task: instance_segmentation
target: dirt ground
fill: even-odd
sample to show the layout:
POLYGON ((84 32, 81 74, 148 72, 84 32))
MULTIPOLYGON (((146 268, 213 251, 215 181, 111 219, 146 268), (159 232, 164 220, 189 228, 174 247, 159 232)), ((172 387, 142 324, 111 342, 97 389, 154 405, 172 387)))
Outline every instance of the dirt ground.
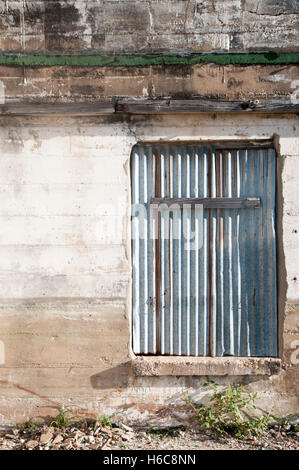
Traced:
POLYGON ((299 450, 299 433, 289 426, 276 425, 270 428, 265 435, 257 437, 247 437, 241 440, 230 436, 220 437, 210 431, 202 430, 195 426, 184 427, 156 428, 149 428, 131 427, 120 422, 116 425, 109 423, 101 423, 94 421, 85 421, 71 424, 64 428, 52 426, 35 426, 31 423, 27 423, 26 427, 22 426, 0 431, 0 450, 59 450, 103 450, 225 450, 299 450))

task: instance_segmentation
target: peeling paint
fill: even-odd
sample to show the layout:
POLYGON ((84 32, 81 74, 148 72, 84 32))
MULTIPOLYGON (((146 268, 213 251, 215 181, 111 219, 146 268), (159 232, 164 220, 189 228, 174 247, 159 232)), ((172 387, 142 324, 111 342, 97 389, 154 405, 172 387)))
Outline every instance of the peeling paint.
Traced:
POLYGON ((215 53, 180 55, 96 55, 4 55, 0 55, 0 65, 10 65, 34 67, 45 67, 58 65, 81 66, 111 67, 122 66, 129 67, 157 65, 190 65, 202 63, 212 63, 225 65, 232 64, 248 65, 257 64, 299 64, 299 52, 284 52, 280 53, 270 52, 261 52, 257 53, 215 53))

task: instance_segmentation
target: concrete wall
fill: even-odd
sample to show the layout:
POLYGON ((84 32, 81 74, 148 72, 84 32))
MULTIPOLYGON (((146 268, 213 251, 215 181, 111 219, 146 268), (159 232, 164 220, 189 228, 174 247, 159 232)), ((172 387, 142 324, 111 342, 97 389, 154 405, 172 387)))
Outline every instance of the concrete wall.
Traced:
POLYGON ((299 284, 297 257, 299 221, 298 182, 299 163, 297 122, 293 116, 221 115, 163 116, 54 118, 46 117, 0 117, 0 260, 0 343, 5 353, 0 370, 0 423, 6 424, 34 417, 44 418, 56 414, 62 405, 73 407, 75 412, 87 415, 107 414, 117 411, 132 419, 147 419, 152 415, 167 420, 169 416, 180 417, 182 413, 183 391, 187 390, 197 398, 202 398, 204 377, 134 377, 131 366, 131 284, 130 221, 130 183, 129 160, 132 146, 139 140, 174 140, 271 138, 275 133, 279 152, 279 244, 280 248, 279 267, 282 313, 280 320, 281 342, 283 341, 283 368, 278 376, 212 377, 219 382, 246 382, 250 389, 259 391, 260 408, 285 414, 298 410, 299 284))
POLYGON ((298 75, 298 65, 256 65, 248 66, 207 64, 187 65, 165 65, 142 67, 76 67, 68 66, 34 67, 0 66, 0 103, 56 103, 110 100, 115 100, 121 97, 130 97, 146 99, 164 98, 185 99, 191 98, 236 99, 288 99, 292 96, 296 98, 299 86, 298 75))
POLYGON ((298 50, 298 2, 294 0, 262 0, 179 0, 104 0, 33 1, 19 0, 12 1, 0 0, 0 50, 5 53, 16 53, 79 54, 150 53, 166 53, 223 51, 298 50))

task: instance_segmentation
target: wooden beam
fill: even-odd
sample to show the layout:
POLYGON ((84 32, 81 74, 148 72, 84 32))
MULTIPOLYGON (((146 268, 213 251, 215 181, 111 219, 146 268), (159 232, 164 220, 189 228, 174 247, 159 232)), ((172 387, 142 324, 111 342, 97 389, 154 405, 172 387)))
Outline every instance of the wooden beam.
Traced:
POLYGON ((78 103, 15 103, 0 105, 0 115, 71 115, 90 115, 115 114, 115 105, 111 102, 80 102, 78 103))
POLYGON ((228 101, 197 99, 195 100, 145 100, 141 101, 137 100, 122 100, 118 102, 105 101, 101 102, 55 103, 9 103, 0 105, 0 115, 75 115, 133 114, 157 114, 180 113, 230 113, 234 112, 239 113, 253 112, 274 113, 299 113, 299 105, 285 100, 266 100, 253 102, 243 101, 228 101))
POLYGON ((289 100, 267 100, 243 101, 221 100, 193 99, 191 100, 157 100, 135 101, 129 100, 123 101, 119 101, 116 106, 116 112, 120 112, 132 114, 149 114, 172 113, 188 113, 217 112, 221 113, 234 112, 242 113, 247 112, 279 113, 292 112, 299 112, 299 104, 294 103, 289 100))
MULTIPOLYGON (((170 145, 179 147, 183 145, 194 146, 212 146, 215 150, 220 151, 227 151, 245 149, 267 149, 271 148, 274 149, 273 139, 241 140, 243 139, 233 140, 202 140, 198 141, 190 139, 188 140, 183 140, 167 142, 170 145)), ((154 147, 158 146, 162 145, 160 140, 147 140, 145 143, 142 139, 136 143, 146 146, 154 147)))
POLYGON ((250 197, 236 197, 232 198, 226 197, 218 197, 214 198, 152 198, 150 203, 159 205, 164 204, 168 206, 177 205, 181 207, 188 204, 194 207, 196 204, 201 205, 205 208, 230 209, 237 209, 256 208, 260 206, 260 198, 250 197))

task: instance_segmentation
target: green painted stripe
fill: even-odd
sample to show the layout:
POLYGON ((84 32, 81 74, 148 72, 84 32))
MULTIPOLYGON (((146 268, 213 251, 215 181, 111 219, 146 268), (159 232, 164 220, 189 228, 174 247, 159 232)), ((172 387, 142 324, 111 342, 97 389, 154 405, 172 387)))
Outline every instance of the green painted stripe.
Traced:
POLYGON ((299 52, 285 52, 280 54, 272 52, 265 52, 263 53, 227 53, 219 54, 215 53, 196 55, 181 56, 147 55, 143 56, 133 55, 120 55, 112 56, 92 55, 60 56, 38 55, 0 55, 0 65, 28 66, 29 67, 36 66, 40 67, 47 66, 67 65, 70 66, 95 66, 99 67, 104 66, 124 66, 128 67, 132 66, 169 65, 191 65, 201 63, 212 63, 225 65, 232 64, 246 65, 265 64, 299 64, 299 52))

